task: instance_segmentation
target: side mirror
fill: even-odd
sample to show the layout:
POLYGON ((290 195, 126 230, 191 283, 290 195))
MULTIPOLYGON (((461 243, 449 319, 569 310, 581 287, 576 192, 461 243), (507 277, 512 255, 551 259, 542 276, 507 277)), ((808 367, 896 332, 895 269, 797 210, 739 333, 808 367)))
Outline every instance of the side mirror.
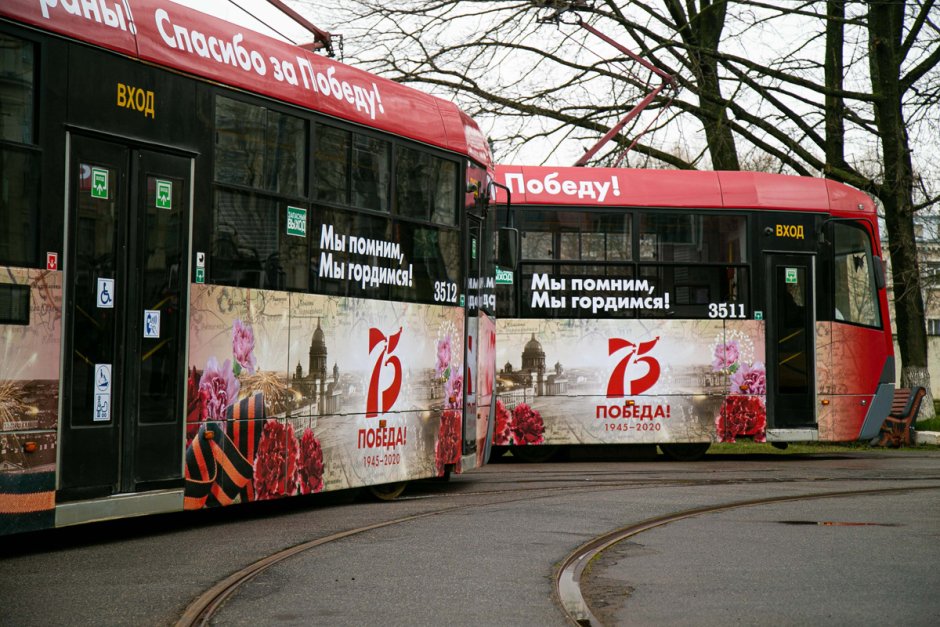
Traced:
POLYGON ((498 232, 497 265, 504 269, 510 269, 515 270, 518 263, 519 245, 520 238, 518 229, 507 227, 501 227, 498 232))

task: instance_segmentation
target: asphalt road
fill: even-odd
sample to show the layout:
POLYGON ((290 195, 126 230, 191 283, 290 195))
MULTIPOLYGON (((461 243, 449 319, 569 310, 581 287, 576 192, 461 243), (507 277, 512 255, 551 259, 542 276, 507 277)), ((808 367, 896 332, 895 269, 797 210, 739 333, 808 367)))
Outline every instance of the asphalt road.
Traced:
POLYGON ((563 558, 592 537, 666 513, 765 497, 901 487, 930 489, 755 506, 697 516, 646 532, 605 552, 586 573, 584 592, 596 615, 607 624, 940 624, 940 599, 933 576, 940 559, 940 453, 917 450, 823 455, 706 457, 701 463, 672 463, 656 460, 494 465, 450 481, 416 485, 397 503, 345 503, 323 497, 198 515, 165 516, 0 539, 0 625, 172 625, 192 599, 229 574, 283 548, 350 529, 416 514, 430 515, 330 542, 280 562, 236 591, 213 620, 214 624, 449 625, 563 625, 566 621, 553 595, 553 575, 563 558))

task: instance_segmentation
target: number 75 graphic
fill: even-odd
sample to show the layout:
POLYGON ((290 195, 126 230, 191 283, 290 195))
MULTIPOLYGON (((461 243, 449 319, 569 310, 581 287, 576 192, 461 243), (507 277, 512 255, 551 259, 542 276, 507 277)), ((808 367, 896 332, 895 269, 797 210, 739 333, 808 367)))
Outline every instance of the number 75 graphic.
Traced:
POLYGON ((401 327, 396 333, 386 337, 382 331, 376 328, 370 328, 369 335, 369 349, 370 355, 378 345, 382 345, 382 349, 378 353, 373 369, 368 390, 366 418, 376 417, 380 413, 387 413, 396 401, 401 389, 402 381, 402 365, 398 357, 393 355, 398 345, 402 331, 401 327), (389 365, 393 371, 392 379, 388 386, 381 391, 381 409, 379 401, 380 394, 379 387, 382 370, 389 365))
POLYGON ((630 396, 638 395, 649 389, 657 382, 661 372, 660 365, 657 359, 647 355, 656 345, 661 337, 657 337, 650 341, 637 344, 621 338, 608 338, 608 345, 609 355, 625 351, 624 357, 615 366, 608 382, 607 393, 608 398, 625 396, 625 387, 627 372, 631 365, 642 362, 648 367, 645 375, 630 380, 630 396))

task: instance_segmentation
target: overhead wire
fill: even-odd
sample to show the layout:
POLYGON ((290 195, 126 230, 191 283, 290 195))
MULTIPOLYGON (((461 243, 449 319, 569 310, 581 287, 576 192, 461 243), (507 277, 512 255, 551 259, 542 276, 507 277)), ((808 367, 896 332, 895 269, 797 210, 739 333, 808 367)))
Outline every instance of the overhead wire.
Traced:
POLYGON ((287 41, 292 44, 297 45, 297 42, 274 27, 233 0, 226 0, 231 4, 271 31, 275 33, 287 41))

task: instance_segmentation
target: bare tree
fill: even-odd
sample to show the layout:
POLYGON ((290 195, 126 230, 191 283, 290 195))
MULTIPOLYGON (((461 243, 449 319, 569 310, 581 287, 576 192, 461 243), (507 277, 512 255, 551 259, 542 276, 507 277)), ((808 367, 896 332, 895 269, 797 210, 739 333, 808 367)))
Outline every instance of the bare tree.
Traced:
POLYGON ((533 145, 546 161, 572 154, 571 146, 588 146, 621 119, 651 82, 629 59, 598 42, 565 19, 551 27, 539 20, 549 13, 576 7, 580 17, 624 43, 676 78, 679 92, 662 97, 594 161, 606 165, 646 129, 627 163, 648 166, 649 158, 675 168, 738 168, 747 163, 765 163, 769 169, 805 175, 824 175, 872 193, 884 206, 892 264, 895 312, 902 361, 901 384, 929 386, 924 313, 913 228, 914 212, 933 208, 940 196, 935 173, 940 169, 930 156, 940 134, 940 17, 934 0, 873 0, 867 4, 836 0, 651 0, 644 2, 605 0, 476 0, 398 1, 360 0, 349 3, 351 13, 343 28, 348 42, 362 41, 351 60, 400 82, 418 83, 458 100, 471 114, 487 123, 498 159, 508 161, 533 145))
POLYGON ((930 390, 930 378, 927 369, 927 348, 922 289, 914 234, 915 184, 905 105, 908 94, 930 72, 940 63, 940 30, 929 20, 933 1, 905 3, 894 0, 872 0, 869 4, 868 23, 870 76, 875 120, 881 144, 884 175, 877 194, 884 205, 894 281, 895 315, 902 364, 902 384, 921 385, 930 390), (923 48, 918 35, 926 27, 933 31, 932 43, 923 48))

